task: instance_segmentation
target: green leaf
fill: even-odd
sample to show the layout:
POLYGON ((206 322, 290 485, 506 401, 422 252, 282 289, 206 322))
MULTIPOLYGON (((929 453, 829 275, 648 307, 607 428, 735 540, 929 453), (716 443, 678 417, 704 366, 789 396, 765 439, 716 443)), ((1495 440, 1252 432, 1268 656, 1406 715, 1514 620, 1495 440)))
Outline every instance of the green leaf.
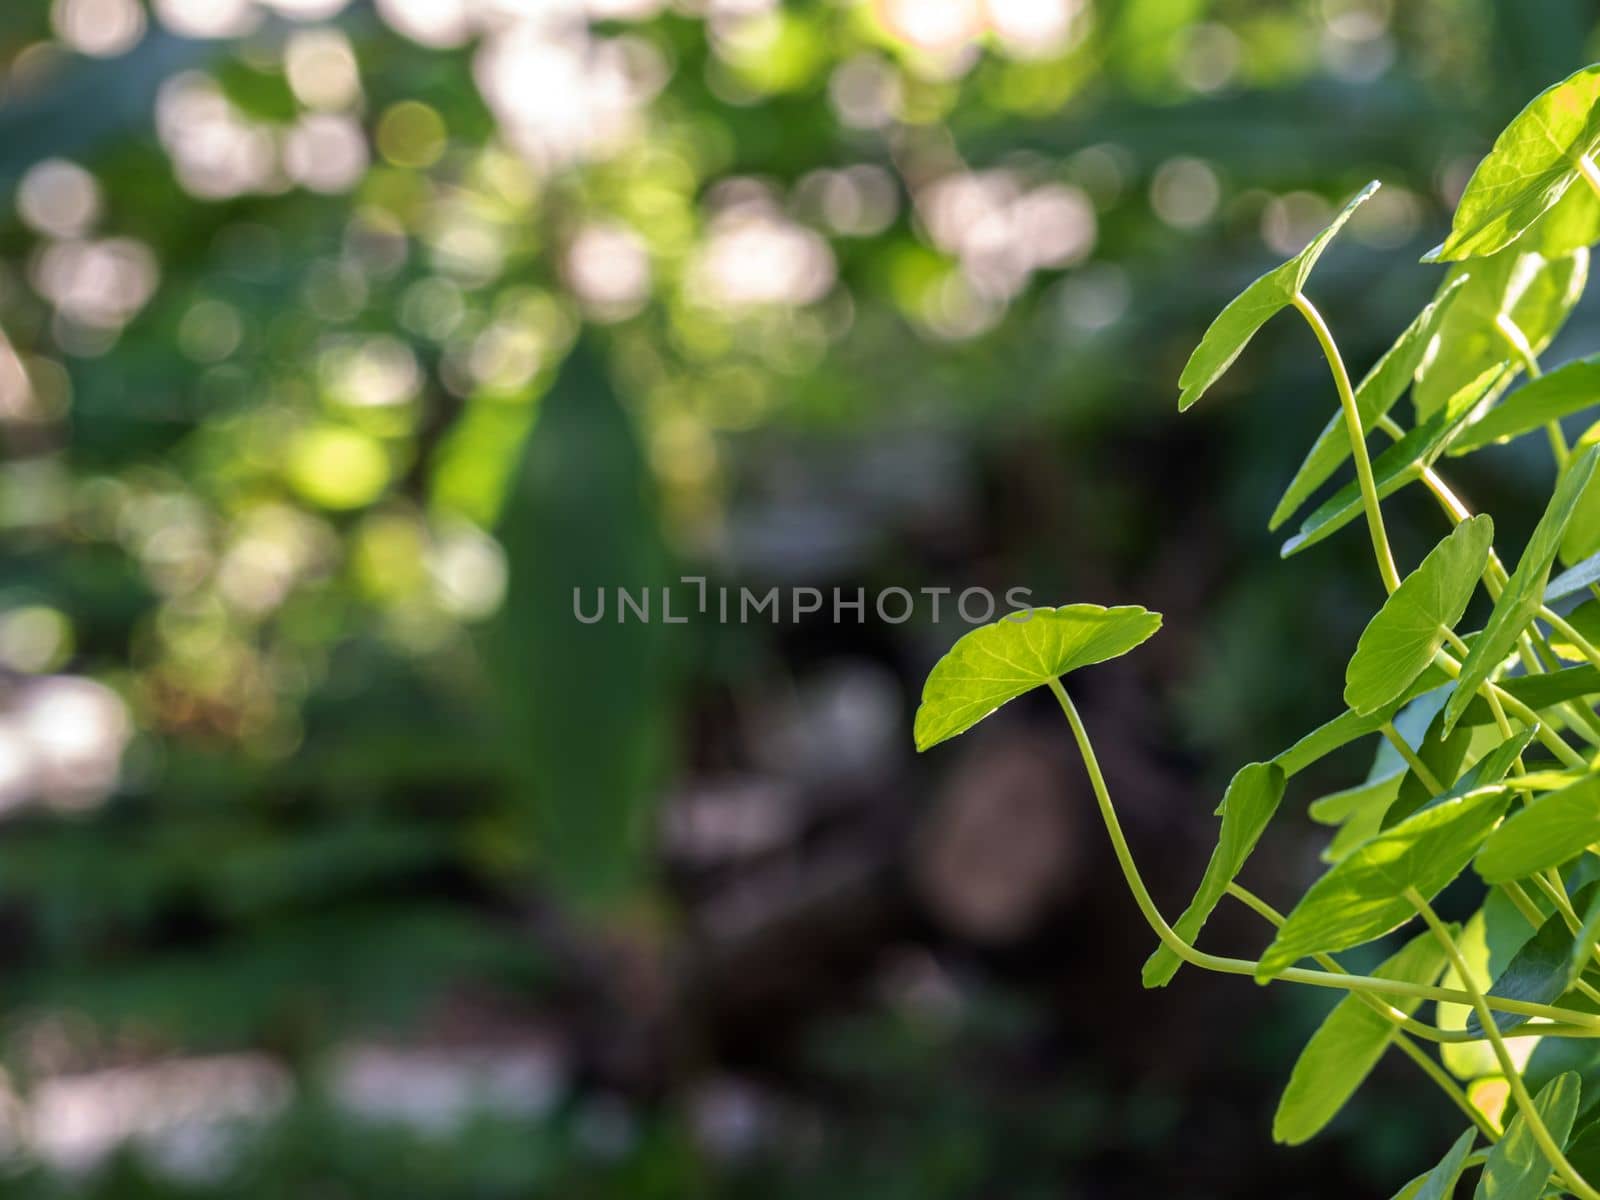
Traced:
MULTIPOLYGON (((1516 953, 1488 991, 1489 996, 1551 1004, 1571 989, 1588 958, 1587 948, 1573 936, 1561 913, 1549 916, 1516 953)), ((1497 1027, 1504 1033, 1523 1025, 1529 1018, 1525 1015, 1496 1011, 1494 1017, 1497 1027)), ((1469 1032, 1481 1033, 1482 1027, 1475 1012, 1468 1017, 1466 1027, 1469 1032)), ((1592 884, 1584 890, 1582 902, 1587 907, 1596 893, 1592 884)))
MULTIPOLYGON (((1218 843, 1211 856, 1194 899, 1174 924, 1175 931, 1192 945, 1210 915, 1245 862, 1281 802, 1287 780, 1282 768, 1272 763, 1251 763, 1240 769, 1232 779, 1217 812, 1222 820, 1218 843)), ((1182 961, 1163 944, 1150 957, 1143 967, 1143 985, 1148 988, 1164 986, 1173 978, 1182 961)))
POLYGON ((1399 702, 1378 712, 1364 715, 1349 710, 1311 731, 1276 756, 1273 761, 1282 768, 1288 777, 1292 777, 1321 759, 1360 737, 1375 733, 1405 703, 1444 684, 1448 680, 1441 668, 1429 667, 1406 691, 1399 702))
POLYGON ((1524 878, 1539 870, 1558 865, 1579 854, 1587 845, 1600 839, 1600 776, 1587 776, 1566 787, 1529 800, 1523 808, 1509 817, 1486 841, 1473 864, 1484 881, 1493 884, 1524 878))
MULTIPOLYGON (((1522 675, 1503 679, 1497 686, 1533 710, 1540 711, 1570 700, 1600 692, 1600 671, 1586 664, 1537 675, 1522 675)), ((1477 695, 1467 707, 1460 720, 1461 725, 1485 725, 1495 720, 1492 711, 1483 697, 1477 695)))
POLYGON ((1346 670, 1345 703, 1358 713, 1374 712, 1401 694, 1430 663, 1445 641, 1445 635, 1461 619, 1486 563, 1493 537, 1493 521, 1486 514, 1464 521, 1443 539, 1387 599, 1363 632, 1346 670))
POLYGON ((1548 606, 1572 596, 1588 591, 1591 585, 1600 583, 1600 552, 1596 552, 1550 581, 1545 590, 1544 601, 1548 606))
POLYGON ((1489 258, 1457 265, 1447 274, 1443 288, 1464 277, 1460 297, 1438 323, 1434 349, 1419 369, 1411 397, 1420 422, 1438 413, 1458 391, 1490 368, 1504 367, 1503 375, 1491 390, 1491 397, 1510 383, 1522 369, 1515 357, 1505 324, 1515 327, 1535 354, 1541 353, 1558 332, 1583 293, 1589 260, 1585 249, 1551 259, 1520 245, 1489 258))
MULTIPOLYGON (((1460 773, 1474 736, 1471 728, 1461 727, 1447 736, 1442 733, 1443 712, 1435 716, 1417 747, 1417 755, 1435 781, 1454 780, 1460 773)), ((1395 802, 1382 818, 1379 828, 1388 829, 1436 800, 1459 793, 1450 788, 1441 797, 1409 766, 1402 778, 1395 802)))
MULTIPOLYGON (((1378 418, 1387 414, 1402 395, 1429 350, 1436 348, 1437 335, 1434 329, 1467 280, 1463 275, 1447 282, 1364 377, 1354 392, 1363 430, 1371 430, 1378 418)), ((1269 518, 1268 528, 1274 532, 1350 456, 1350 445, 1342 412, 1335 411, 1314 443, 1269 518)))
POLYGON ((585 338, 576 346, 542 403, 497 530, 507 558, 506 602, 486 633, 485 661, 495 686, 503 750, 515 780, 517 805, 530 826, 516 835, 538 849, 540 869, 562 900, 591 909, 626 905, 643 883, 672 703, 666 626, 652 621, 581 623, 574 618, 573 595, 625 589, 632 595, 658 594, 667 576, 652 476, 631 419, 608 377, 600 349, 585 338))
POLYGON ((1513 649, 1519 636, 1536 615, 1543 598, 1550 571, 1571 513, 1593 473, 1600 448, 1593 447, 1569 463, 1513 574, 1501 594, 1482 634, 1475 640, 1463 665, 1456 692, 1446 706, 1446 730, 1454 727, 1472 697, 1513 649))
POLYGON ((917 751, 923 751, 972 727, 1008 701, 1076 669, 1123 655, 1152 636, 1161 625, 1161 615, 1137 606, 1103 607, 1087 603, 1017 612, 966 633, 935 665, 926 680, 913 727, 917 751))
POLYGON ((1600 354, 1566 364, 1530 382, 1510 395, 1478 421, 1466 428, 1452 446, 1451 454, 1462 455, 1492 443, 1503 443, 1600 402, 1600 354))
MULTIPOLYGON (((1550 1174, 1551 1165, 1537 1144, 1523 1115, 1519 1111, 1508 1125, 1503 1136, 1491 1149, 1474 1194, 1475 1200, 1539 1200, 1550 1174)), ((1581 1087, 1577 1072, 1566 1072, 1550 1082, 1534 1097, 1533 1106, 1557 1144, 1565 1147, 1577 1112, 1581 1087)))
POLYGON ((1456 209, 1449 237, 1423 261, 1450 261, 1492 254, 1513 242, 1561 199, 1578 178, 1578 158, 1588 156, 1600 140, 1600 113, 1595 106, 1600 94, 1600 67, 1590 65, 1540 93, 1507 125, 1469 180, 1456 209))
MULTIPOLYGON (((1280 1143, 1295 1145, 1308 1141, 1334 1117, 1369 1074, 1395 1037, 1396 1025, 1371 1007, 1364 997, 1351 994, 1340 1000, 1310 1039, 1296 1061, 1274 1117, 1273 1138, 1280 1143)), ((1371 972, 1380 978, 1432 986, 1446 964, 1444 949, 1431 932, 1426 930, 1371 972)), ((1422 1002, 1412 997, 1392 997, 1387 1002, 1410 1016, 1422 1002)))
POLYGON ((1407 922, 1416 912, 1403 893, 1410 887, 1429 899, 1461 872, 1505 808, 1505 797, 1492 793, 1481 793, 1430 805, 1359 846, 1312 885, 1291 912, 1262 957, 1255 975, 1259 981, 1269 980, 1300 959, 1316 952, 1331 952, 1366 943, 1407 922))
POLYGON ((1404 1187, 1392 1200, 1449 1200, 1463 1171, 1466 1159, 1475 1144, 1477 1129, 1470 1126, 1455 1142, 1436 1166, 1404 1187))
POLYGON ((1600 885, 1592 883, 1574 893, 1573 906, 1580 916, 1580 927, 1572 942, 1567 969, 1568 988, 1572 987, 1593 959, 1593 948, 1600 933, 1600 885))
POLYGON ((1295 299, 1324 250, 1354 211, 1378 189, 1375 180, 1349 201, 1331 223, 1294 257, 1258 278, 1223 309, 1208 328, 1181 373, 1179 411, 1187 410, 1224 374, 1263 324, 1295 299))

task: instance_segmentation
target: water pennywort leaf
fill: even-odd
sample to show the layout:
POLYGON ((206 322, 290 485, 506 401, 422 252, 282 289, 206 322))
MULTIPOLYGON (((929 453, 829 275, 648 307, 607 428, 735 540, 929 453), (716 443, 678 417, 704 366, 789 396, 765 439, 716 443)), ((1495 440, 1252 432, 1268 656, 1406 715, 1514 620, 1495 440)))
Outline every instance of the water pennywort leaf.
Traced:
POLYGON ((1349 201, 1328 226, 1296 255, 1256 280, 1221 311, 1208 328, 1180 374, 1179 411, 1187 410, 1224 374, 1262 325, 1279 311, 1292 304, 1324 250, 1355 210, 1375 192, 1379 185, 1374 180, 1349 201))
POLYGON ((1470 1126, 1455 1142, 1436 1166, 1404 1187, 1392 1200, 1449 1200, 1463 1171, 1466 1159, 1476 1141, 1477 1129, 1470 1126))
MULTIPOLYGON (((1550 1174, 1551 1164, 1538 1146, 1524 1116, 1520 1112, 1509 1122, 1503 1137, 1491 1149, 1474 1195, 1475 1200, 1539 1200, 1550 1174)), ((1558 1145, 1565 1147, 1577 1112, 1581 1088, 1579 1074, 1569 1071, 1552 1080, 1534 1098, 1533 1106, 1558 1145)))
POLYGON ((1518 389, 1463 431, 1451 448, 1452 454, 1465 454, 1492 443, 1505 442, 1587 408, 1600 402, 1600 355, 1567 363, 1518 389))
POLYGON ((1541 92, 1507 125, 1473 173, 1458 204, 1449 237, 1423 261, 1449 261, 1491 254, 1510 244, 1557 203, 1578 178, 1581 159, 1586 159, 1600 142, 1600 66, 1588 66, 1541 92))
POLYGON ((1463 666, 1456 691, 1446 706, 1446 730, 1454 727, 1473 696, 1515 646, 1517 639, 1537 614, 1550 572, 1571 514, 1595 470, 1600 447, 1592 447, 1568 465, 1517 566, 1497 602, 1484 631, 1472 645, 1463 666))
MULTIPOLYGON (((1310 1139, 1334 1117, 1369 1074, 1393 1040, 1397 1026, 1361 996, 1351 994, 1340 1000, 1311 1037, 1296 1061, 1274 1116, 1273 1140, 1294 1146, 1310 1139)), ((1433 984, 1446 964, 1445 951, 1431 931, 1424 931, 1371 972, 1376 977, 1426 985, 1433 984)), ((1416 997, 1385 998, 1390 1006, 1411 1015, 1422 1002, 1416 997)))
POLYGON ((1346 670, 1345 703, 1359 713, 1375 712, 1400 695, 1430 663, 1463 614, 1485 566, 1493 537, 1493 521, 1483 514, 1463 522, 1444 538, 1388 598, 1363 632, 1346 670))
POLYGON ((1554 792, 1530 800, 1489 836, 1473 864, 1479 875, 1490 884, 1526 878, 1534 872, 1563 863, 1600 838, 1600 776, 1590 775, 1554 792))
MULTIPOLYGON (((1287 780, 1283 769, 1273 763, 1251 763, 1240 769, 1231 780, 1217 813, 1222 819, 1218 844, 1214 849, 1194 898, 1172 927, 1191 945, 1244 863, 1281 802, 1287 780)), ((1143 983, 1146 988, 1166 986, 1181 965, 1178 956, 1163 944, 1149 958, 1143 967, 1143 983)))
POLYGON ((1138 606, 1105 607, 1091 604, 1076 604, 1053 608, 1037 608, 1014 613, 966 633, 935 665, 926 680, 914 724, 914 738, 919 752, 966 731, 1008 701, 1079 668, 1123 655, 1152 636, 1161 625, 1161 615, 1138 606))
POLYGON ((1457 876, 1471 858, 1506 807, 1505 796, 1494 792, 1478 792, 1425 808, 1359 846, 1312 885, 1292 911, 1261 958, 1255 974, 1259 982, 1269 980, 1308 954, 1341 950, 1368 942, 1403 924, 1416 914, 1404 893, 1411 887, 1428 900, 1457 876))

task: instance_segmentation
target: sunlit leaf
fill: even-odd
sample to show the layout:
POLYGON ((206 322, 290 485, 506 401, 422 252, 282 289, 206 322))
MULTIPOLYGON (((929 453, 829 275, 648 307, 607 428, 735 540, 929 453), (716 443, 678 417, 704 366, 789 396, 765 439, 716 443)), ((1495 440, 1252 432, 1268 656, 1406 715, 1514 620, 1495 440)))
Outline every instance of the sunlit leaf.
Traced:
POLYGON ((1137 606, 1104 607, 1090 603, 1035 609, 1013 614, 965 634, 935 665, 926 680, 914 725, 916 747, 920 752, 967 730, 1008 701, 1073 670, 1123 655, 1152 636, 1161 625, 1161 615, 1137 606))
MULTIPOLYGON (((1222 818, 1219 839, 1192 902, 1172 926, 1185 941, 1193 943, 1210 915, 1245 862, 1282 799, 1287 779, 1282 769, 1273 763, 1251 763, 1240 769, 1230 783, 1216 814, 1222 818)), ((1143 983, 1146 988, 1163 986, 1172 979, 1182 960, 1164 945, 1159 946, 1143 966, 1143 983)))
MULTIPOLYGON (((1370 430, 1376 420, 1390 411, 1412 381, 1414 374, 1436 338, 1435 327, 1458 295, 1466 280, 1464 276, 1450 280, 1417 316, 1360 382, 1354 394, 1363 429, 1370 430)), ((1276 530, 1351 455, 1350 445, 1342 412, 1336 410, 1317 438, 1280 499, 1269 520, 1268 530, 1276 530)))
MULTIPOLYGON (((1292 1145, 1308 1141, 1334 1117, 1369 1074, 1392 1041, 1397 1027, 1391 1020, 1373 1009, 1364 996, 1351 994, 1342 999, 1313 1034, 1296 1061, 1274 1117, 1273 1136, 1276 1141, 1292 1145)), ((1444 949, 1431 931, 1424 931, 1370 973, 1381 978, 1431 986, 1447 962, 1444 949)), ((1410 1016, 1422 1002, 1415 997, 1388 997, 1387 1003, 1410 1016)))
POLYGON ((1453 454, 1464 454, 1488 444, 1507 441, 1600 402, 1600 355, 1566 364, 1530 382, 1508 396, 1481 418, 1466 428, 1451 448, 1453 454))
POLYGON ((1525 807, 1510 816, 1486 841, 1473 866, 1489 884, 1525 878, 1534 872, 1563 863, 1600 838, 1600 776, 1587 776, 1564 788, 1529 800, 1525 807))
MULTIPOLYGON (((1372 468, 1377 494, 1381 500, 1422 477, 1423 472, 1437 460, 1497 382, 1502 370, 1491 366, 1454 395, 1446 406, 1425 423, 1415 427, 1373 459, 1372 468)), ((1296 534, 1284 543, 1279 554, 1286 558, 1327 538, 1363 513, 1363 500, 1357 481, 1351 481, 1309 514, 1296 534)))
POLYGON ((1600 141, 1600 66, 1588 66, 1541 92, 1507 125, 1473 173, 1457 205, 1449 236, 1424 261, 1448 261, 1491 254, 1510 244, 1557 203, 1573 184, 1580 186, 1578 160, 1589 156, 1600 141))
POLYGON ((1592 447, 1570 463, 1563 475, 1514 572, 1503 590, 1481 635, 1472 645, 1463 666, 1456 691, 1446 706, 1446 728, 1452 728, 1473 696, 1515 646, 1517 639, 1537 614, 1565 528, 1578 499, 1593 474, 1600 448, 1592 447))
POLYGON ((1426 669, 1464 612, 1484 568, 1493 538, 1493 521, 1484 514, 1462 522, 1435 547, 1388 598, 1361 635, 1346 672, 1345 701, 1355 712, 1374 712, 1398 696, 1426 669))
POLYGON ((1411 394, 1419 422, 1434 416, 1464 387, 1491 367, 1504 370, 1488 393, 1491 399, 1508 386, 1522 370, 1511 340, 1512 329, 1525 340, 1533 354, 1543 353, 1584 292, 1589 258, 1587 249, 1549 258, 1521 244, 1489 258, 1455 265, 1447 275, 1441 290, 1464 278, 1459 297, 1436 323, 1436 336, 1418 373, 1411 394))
POLYGON ((1476 1140, 1477 1132, 1476 1127, 1469 1127, 1455 1142, 1436 1166, 1407 1185, 1392 1200, 1450 1200, 1464 1168, 1465 1162, 1476 1140))
POLYGON ((1331 223, 1295 256, 1257 279, 1218 314, 1191 355, 1180 376, 1180 411, 1188 409, 1223 375, 1263 324, 1294 301, 1324 250, 1358 206, 1375 192, 1379 184, 1375 180, 1349 201, 1331 223))
POLYGON ((1306 955, 1344 949, 1370 941, 1405 923, 1416 913, 1404 894, 1409 887, 1429 899, 1459 874, 1505 809, 1505 798, 1497 793, 1479 793, 1427 807, 1359 846, 1312 885, 1291 912, 1260 960, 1256 975, 1259 980, 1270 979, 1306 955))
MULTIPOLYGON (((1519 1112, 1507 1125, 1504 1135, 1491 1149, 1474 1194, 1475 1200, 1537 1200, 1542 1195, 1551 1170, 1551 1164, 1538 1146, 1523 1114, 1519 1112)), ((1578 1110, 1581 1086, 1577 1072, 1566 1072, 1547 1084, 1533 1099, 1534 1108, 1558 1146, 1565 1146, 1578 1110)))

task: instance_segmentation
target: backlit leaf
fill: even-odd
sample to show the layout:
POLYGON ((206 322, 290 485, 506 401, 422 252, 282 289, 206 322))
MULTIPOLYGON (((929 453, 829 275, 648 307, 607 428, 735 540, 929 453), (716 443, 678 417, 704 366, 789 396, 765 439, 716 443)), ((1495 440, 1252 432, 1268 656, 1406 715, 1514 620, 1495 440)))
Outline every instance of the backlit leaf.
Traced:
POLYGON ((1564 788, 1529 800, 1523 809, 1513 814, 1488 838, 1474 863, 1475 869, 1488 883, 1499 883, 1524 878, 1539 870, 1559 865, 1581 852, 1588 845, 1600 839, 1600 776, 1587 776, 1564 788))
POLYGON ((1588 66, 1542 91, 1507 125, 1473 173, 1457 205, 1450 234, 1442 245, 1426 257, 1426 261, 1449 261, 1491 254, 1510 244, 1556 204, 1578 180, 1578 159, 1590 155, 1600 141, 1600 66, 1588 66))
POLYGON ((1507 397, 1480 419, 1465 429, 1452 447, 1452 454, 1464 454, 1494 442, 1505 442, 1600 402, 1600 355, 1566 364, 1530 382, 1507 397))
MULTIPOLYGON (((1296 1061, 1274 1117, 1273 1136, 1277 1142, 1293 1145, 1308 1141, 1334 1117, 1375 1066, 1392 1041, 1397 1027, 1391 1020, 1373 1009, 1364 997, 1351 994, 1340 1000, 1310 1039, 1296 1061)), ((1431 986, 1445 966, 1445 951, 1431 931, 1424 931, 1372 972, 1376 977, 1431 986)), ((1411 997, 1389 997, 1386 1002, 1410 1016, 1422 1001, 1411 997)))
POLYGON ((1517 639, 1537 614, 1566 525, 1579 498, 1593 474, 1600 448, 1593 447, 1569 463, 1513 574, 1503 590, 1481 635, 1472 645, 1463 666, 1456 691, 1446 706, 1446 729, 1454 727, 1472 696, 1514 648, 1517 639))
POLYGON ((1493 521, 1486 515, 1465 520, 1444 538, 1386 601, 1364 630, 1347 668, 1344 700, 1354 711, 1365 713, 1375 711, 1400 695, 1429 664, 1463 614, 1485 566, 1493 537, 1493 521))
POLYGON ((1362 844, 1315 882, 1293 909, 1260 960, 1256 973, 1258 980, 1268 980, 1308 954, 1341 950, 1368 942, 1407 922, 1416 913, 1404 894, 1409 887, 1429 899, 1460 873, 1506 807, 1502 794, 1478 793, 1427 807, 1362 844))
POLYGON ((1485 259, 1478 259, 1452 267, 1440 290, 1463 278, 1460 295, 1436 324, 1437 336, 1417 375, 1411 394, 1419 423, 1438 413, 1459 390, 1490 368, 1505 368, 1488 395, 1498 395, 1521 371, 1506 324, 1514 327, 1535 355, 1544 351, 1584 292, 1589 258, 1587 249, 1549 258, 1522 244, 1485 259))
POLYGON ((1354 210, 1374 193, 1379 185, 1375 180, 1349 201, 1331 223, 1294 257, 1258 278, 1218 314, 1191 355, 1180 376, 1180 412, 1189 408, 1221 377, 1264 323, 1295 300, 1320 256, 1354 210))
MULTIPOLYGON (((1501 367, 1490 367, 1452 397, 1445 407, 1426 422, 1415 427, 1373 459, 1372 469, 1378 497, 1383 499, 1421 477, 1451 443, 1469 417, 1485 399, 1502 374, 1501 367)), ((1352 480, 1307 516, 1298 533, 1284 543, 1279 554, 1286 558, 1326 538, 1363 513, 1363 499, 1357 482, 1352 480)))
MULTIPOLYGON (((1503 1136, 1491 1149, 1474 1194, 1475 1200, 1537 1200, 1542 1194, 1552 1166, 1537 1144, 1524 1116, 1519 1112, 1510 1121, 1503 1136)), ((1577 1072, 1566 1072, 1550 1082, 1533 1099, 1533 1106, 1556 1143, 1565 1147, 1578 1109, 1581 1086, 1577 1072)))
POLYGON ((1152 636, 1161 625, 1161 615, 1137 606, 1103 607, 1087 603, 1017 612, 966 633, 935 665, 926 680, 914 724, 915 743, 921 752, 972 727, 1008 701, 1073 670, 1125 654, 1152 636))
MULTIPOLYGON (((1245 862, 1282 799, 1287 779, 1282 769, 1273 763, 1251 763, 1240 769, 1233 778, 1216 813, 1222 817, 1218 846, 1214 849, 1194 898, 1173 926, 1180 936, 1191 944, 1245 862)), ((1182 960, 1164 945, 1159 946, 1143 966, 1143 983, 1146 988, 1164 986, 1174 976, 1182 960)))

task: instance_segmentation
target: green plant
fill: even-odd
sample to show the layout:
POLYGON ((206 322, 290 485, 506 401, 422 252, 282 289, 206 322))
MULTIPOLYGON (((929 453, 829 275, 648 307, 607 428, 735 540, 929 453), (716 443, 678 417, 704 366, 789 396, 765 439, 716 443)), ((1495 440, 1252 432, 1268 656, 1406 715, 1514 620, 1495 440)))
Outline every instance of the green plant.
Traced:
POLYGON ((1272 759, 1242 767, 1223 796, 1219 841, 1189 909, 1169 925, 1142 882, 1084 725, 1062 681, 1069 672, 1126 653, 1157 632, 1162 618, 1142 608, 1076 605, 1019 612, 966 634, 930 672, 914 727, 919 751, 962 733, 1006 702, 1041 685, 1051 689, 1074 733, 1121 871, 1160 944, 1143 971, 1146 987, 1164 986, 1182 965, 1346 991, 1295 1063, 1273 1124, 1277 1140, 1298 1144, 1324 1128, 1391 1045, 1413 1060, 1471 1122, 1436 1166, 1401 1189, 1399 1197, 1448 1197, 1465 1169, 1482 1167, 1476 1196, 1528 1200, 1555 1192, 1600 1200, 1600 801, 1600 479, 1600 422, 1569 447, 1560 419, 1600 403, 1600 359, 1580 360, 1543 375, 1537 360, 1583 292, 1590 245, 1600 238, 1600 65, 1546 89, 1506 128, 1467 184, 1447 240, 1424 260, 1452 263, 1435 297, 1359 383, 1353 386, 1329 328, 1303 290, 1320 254, 1377 184, 1368 185, 1303 252, 1256 281, 1216 317, 1180 377, 1180 409, 1199 401, 1271 316, 1292 307, 1310 324, 1331 371, 1340 406, 1292 479, 1269 524, 1276 529, 1352 458, 1355 478, 1314 509, 1282 549, 1287 558, 1364 515, 1387 597, 1362 634, 1347 667, 1344 712, 1272 759), (1284 916, 1235 880, 1296 773, 1361 737, 1381 738, 1372 772, 1360 785, 1313 802, 1311 816, 1338 829, 1325 855, 1330 867, 1284 916), (1550 442, 1557 476, 1547 508, 1512 571, 1495 552, 1491 518, 1471 515, 1441 475, 1438 461, 1543 429, 1550 442), (1381 500, 1416 481, 1432 492, 1452 529, 1403 579, 1384 528, 1381 500), (1258 913, 1276 932, 1258 960, 1215 955, 1194 945, 1209 915, 1227 895, 1258 913), (1481 907, 1459 927, 1440 920, 1431 901, 1471 864, 1488 889, 1481 907), (1421 929, 1370 974, 1351 974, 1333 955, 1383 938, 1417 920, 1421 929), (1456 633, 1480 582, 1494 605, 1481 632, 1456 633), (1408 431, 1390 413, 1409 386, 1416 420, 1408 431), (1366 440, 1377 429, 1392 442, 1373 458, 1366 440), (1558 558, 1571 568, 1551 581, 1558 558))

